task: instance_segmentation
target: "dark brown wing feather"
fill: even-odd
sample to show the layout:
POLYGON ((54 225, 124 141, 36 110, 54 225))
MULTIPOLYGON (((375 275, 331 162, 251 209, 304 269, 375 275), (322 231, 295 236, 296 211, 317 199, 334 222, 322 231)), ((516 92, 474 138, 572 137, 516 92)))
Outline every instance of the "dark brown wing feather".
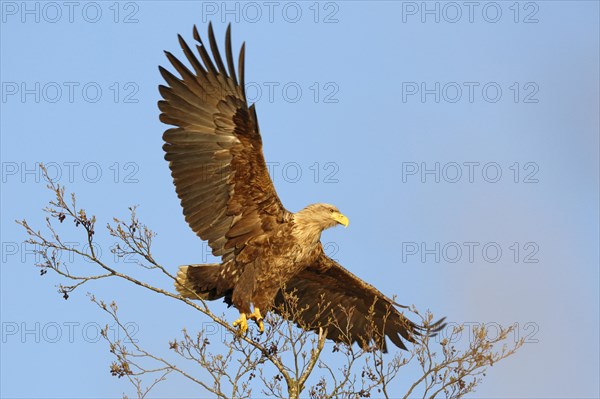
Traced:
POLYGON ((169 163, 177 194, 180 199, 186 221, 197 235, 208 242, 216 256, 222 256, 225 261, 229 259, 252 238, 268 231, 288 215, 277 195, 267 169, 262 150, 262 143, 254 106, 248 107, 244 90, 244 45, 240 51, 237 77, 231 46, 231 34, 228 26, 226 37, 226 66, 220 55, 211 25, 209 25, 209 44, 213 60, 194 26, 194 37, 198 42, 196 48, 202 62, 199 61, 185 41, 179 35, 179 42, 193 72, 170 53, 166 52, 167 57, 181 77, 180 79, 162 67, 158 68, 168 85, 158 87, 164 100, 158 102, 161 113, 160 118, 162 122, 176 126, 163 133, 165 158, 169 163))
MULTIPOLYGON (((414 343, 414 337, 428 333, 432 335, 444 327, 443 319, 426 328, 409 321, 397 308, 398 304, 384 295, 374 287, 362 280, 322 253, 316 263, 299 273, 286 284, 285 291, 298 301, 296 307, 301 310, 295 315, 300 320, 294 320, 299 326, 307 329, 316 330, 320 327, 329 329, 327 337, 335 341, 349 344, 358 343, 363 346, 373 342, 381 349, 387 353, 386 337, 399 348, 406 349, 403 339, 414 343)), ((280 292, 276 298, 274 310, 281 314, 287 303, 285 295, 280 292)))

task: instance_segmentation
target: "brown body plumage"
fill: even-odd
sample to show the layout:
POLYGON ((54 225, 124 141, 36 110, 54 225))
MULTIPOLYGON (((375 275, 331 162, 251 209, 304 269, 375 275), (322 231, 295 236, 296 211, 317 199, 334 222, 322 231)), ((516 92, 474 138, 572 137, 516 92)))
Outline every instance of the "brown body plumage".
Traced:
MULTIPOLYGON (((201 63, 183 39, 179 37, 180 44, 193 72, 170 53, 165 54, 182 78, 177 77, 161 67, 160 71, 168 85, 158 87, 164 100, 159 102, 161 121, 174 126, 164 133, 166 155, 186 220, 194 232, 211 246, 214 255, 222 258, 221 264, 181 266, 175 288, 188 298, 223 299, 240 310, 242 322, 251 315, 251 307, 265 311, 280 308, 284 301, 282 287, 297 294, 299 304, 308 308, 297 322, 306 328, 328 327, 332 322, 349 327, 350 342, 366 342, 369 326, 368 313, 372 313, 379 333, 389 338, 397 347, 405 348, 400 336, 410 341, 422 328, 405 319, 391 300, 325 255, 320 240, 321 231, 339 224, 348 225, 348 219, 330 204, 313 204, 294 214, 286 210, 277 195, 267 170, 254 105, 248 106, 244 90, 244 45, 240 51, 237 75, 235 70, 229 27, 226 36, 226 63, 221 59, 212 28, 209 24, 209 43, 214 63, 194 26, 194 34, 201 63), (327 311, 317 311, 317 299, 327 304, 327 311)), ((349 341, 341 332, 330 332, 328 337, 337 341, 349 341)), ((377 344, 385 347, 385 339, 377 344)))

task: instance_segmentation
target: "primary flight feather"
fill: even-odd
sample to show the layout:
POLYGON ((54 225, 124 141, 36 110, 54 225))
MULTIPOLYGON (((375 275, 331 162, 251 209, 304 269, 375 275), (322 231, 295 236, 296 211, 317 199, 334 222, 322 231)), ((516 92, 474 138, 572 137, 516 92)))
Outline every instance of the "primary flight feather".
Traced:
POLYGON ((207 240, 213 254, 221 258, 221 264, 181 266, 177 276, 176 287, 180 294, 188 298, 212 300, 222 298, 240 311, 240 318, 233 323, 244 332, 248 329, 247 319, 254 319, 262 330, 262 314, 271 310, 281 312, 284 317, 291 317, 290 313, 283 311, 287 293, 293 293, 303 311, 296 314, 298 326, 310 329, 328 328, 328 338, 338 342, 367 344, 373 340, 381 349, 386 350, 385 339, 374 339, 373 327, 377 336, 389 338, 396 346, 406 349, 401 337, 412 342, 415 335, 438 330, 443 325, 439 322, 426 329, 408 320, 398 311, 396 303, 325 255, 320 239, 323 230, 339 224, 348 226, 348 219, 335 207, 328 204, 313 204, 295 213, 286 210, 277 195, 265 163, 255 106, 248 106, 244 88, 245 44, 241 48, 236 64, 232 50, 230 25, 226 31, 225 60, 221 57, 212 27, 209 23, 207 47, 194 26, 195 52, 179 35, 179 43, 192 70, 169 52, 164 52, 180 77, 161 67, 160 72, 168 85, 158 86, 163 99, 158 104, 161 111, 160 121, 173 126, 164 133, 164 150, 187 223, 202 240, 207 240))

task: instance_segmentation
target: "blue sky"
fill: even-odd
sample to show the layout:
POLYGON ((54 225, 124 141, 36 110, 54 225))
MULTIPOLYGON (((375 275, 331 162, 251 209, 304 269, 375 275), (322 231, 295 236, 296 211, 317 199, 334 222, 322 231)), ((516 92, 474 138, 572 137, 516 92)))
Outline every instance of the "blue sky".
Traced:
MULTIPOLYGON (((227 23, 232 22, 234 48, 245 42, 248 97, 256 101, 266 156, 280 199, 293 212, 312 202, 335 203, 351 220, 350 228, 327 231, 322 240, 340 263, 387 294, 456 322, 515 325, 528 342, 517 355, 491 368, 476 397, 598 397, 599 341, 598 207, 599 199, 599 9, 596 1, 480 2, 312 2, 236 3, 180 1, 90 2, 58 3, 2 1, 1 6, 1 244, 2 397, 118 397, 132 388, 107 373, 111 360, 105 344, 96 337, 98 327, 110 322, 85 298, 85 289, 66 302, 55 292, 56 277, 40 277, 15 219, 26 218, 32 225, 43 226, 42 208, 51 197, 40 181, 36 162, 47 163, 59 182, 78 194, 81 204, 104 224, 113 216, 124 216, 129 205, 139 204, 139 217, 157 232, 154 256, 174 272, 179 264, 206 262, 206 248, 185 225, 161 148, 164 126, 158 120, 158 65, 166 65, 164 48, 178 54, 177 32, 190 40, 193 23, 203 32, 211 19, 221 44, 227 23)), ((178 306, 126 285, 106 281, 86 288, 106 300, 116 299, 139 339, 160 350, 182 327, 199 328, 206 320, 178 306)), ((198 396, 195 387, 173 382, 157 389, 157 396, 198 396)), ((110 260, 110 239, 101 242, 103 256, 110 260)), ((225 310, 222 304, 213 304, 217 313, 225 310)), ((90 266, 74 261, 73 268, 90 266)))

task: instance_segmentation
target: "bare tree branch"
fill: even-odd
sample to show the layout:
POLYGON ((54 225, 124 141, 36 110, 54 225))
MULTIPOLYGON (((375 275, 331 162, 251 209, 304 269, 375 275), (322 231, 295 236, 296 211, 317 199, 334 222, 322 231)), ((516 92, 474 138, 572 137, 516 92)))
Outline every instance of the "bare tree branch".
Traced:
MULTIPOLYGON (((125 334, 125 339, 112 339, 105 329, 101 332, 116 360, 110 366, 111 375, 128 379, 139 398, 146 398, 150 391, 173 374, 177 374, 218 398, 249 398, 258 384, 263 395, 281 398, 299 398, 311 379, 316 381, 307 389, 310 398, 367 397, 420 397, 432 399, 443 395, 447 398, 460 398, 473 391, 482 380, 488 367, 515 353, 524 343, 524 338, 510 346, 505 343, 515 327, 501 328, 495 339, 489 339, 484 326, 473 328, 469 344, 461 349, 455 343, 465 329, 464 324, 454 327, 447 338, 442 339, 435 352, 430 327, 433 314, 421 315, 414 307, 407 310, 427 328, 422 336, 417 336, 410 352, 385 355, 374 343, 384 338, 376 327, 372 311, 369 315, 373 342, 363 342, 360 347, 351 345, 350 335, 351 325, 338 325, 334 319, 328 328, 336 328, 349 343, 327 344, 327 330, 320 328, 316 334, 307 326, 298 321, 304 309, 299 308, 295 293, 285 294, 285 306, 278 310, 279 315, 272 312, 265 317, 266 330, 261 336, 251 329, 247 335, 242 335, 224 319, 214 314, 199 295, 195 302, 133 276, 135 271, 124 272, 102 260, 96 252, 96 216, 89 216, 84 209, 78 207, 75 195, 65 198, 65 188, 53 182, 48 176, 46 169, 41 165, 43 175, 55 197, 44 210, 47 214, 44 233, 31 227, 26 220, 16 221, 24 228, 41 259, 37 264, 44 276, 50 269, 69 282, 57 288, 66 300, 72 292, 89 282, 117 278, 184 304, 201 313, 229 335, 223 342, 225 350, 215 348, 203 330, 191 335, 183 328, 181 338, 169 341, 169 348, 185 364, 181 365, 144 349, 141 344, 136 342, 119 318, 117 305, 113 302, 109 305, 90 294, 91 301, 111 317, 125 334), (82 233, 90 251, 79 250, 61 239, 54 221, 62 225, 65 221, 73 223, 74 229, 82 233), (408 384, 405 395, 390 391, 390 386, 403 368, 414 365, 420 368, 421 377, 408 384), (88 262, 74 274, 58 254, 66 252, 88 262), (208 380, 196 376, 200 372, 208 373, 208 380), (324 356, 325 347, 331 347, 331 353, 324 356), (331 364, 343 364, 337 368, 331 364), (144 385, 146 377, 150 382, 144 385)), ((153 257, 151 247, 156 234, 138 219, 135 207, 130 207, 128 219, 114 219, 106 225, 108 236, 118 240, 112 250, 117 259, 132 258, 140 270, 157 271, 172 284, 176 278, 153 257)), ((316 300, 317 309, 329 309, 331 304, 316 300)))

